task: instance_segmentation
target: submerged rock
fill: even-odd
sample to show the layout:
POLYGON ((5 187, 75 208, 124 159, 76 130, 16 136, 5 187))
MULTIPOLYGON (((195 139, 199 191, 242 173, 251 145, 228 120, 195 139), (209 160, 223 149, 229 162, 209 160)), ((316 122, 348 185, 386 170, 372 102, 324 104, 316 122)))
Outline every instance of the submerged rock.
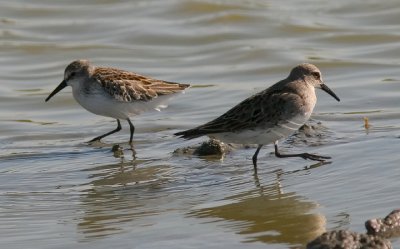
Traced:
POLYGON ((381 237, 366 234, 362 234, 346 230, 339 230, 327 232, 321 235, 314 240, 307 244, 307 249, 392 249, 391 242, 381 237))
POLYGON ((377 218, 366 221, 365 226, 367 230, 367 233, 373 235, 378 235, 387 238, 395 236, 400 236, 400 209, 396 209, 398 210, 394 210, 388 215, 383 219, 377 218))
POLYGON ((202 156, 219 155, 224 155, 227 147, 225 144, 219 141, 214 139, 210 139, 209 141, 204 142, 198 147, 193 151, 194 155, 202 156))
POLYGON ((300 144, 305 144, 310 145, 317 146, 323 143, 329 138, 333 135, 331 131, 320 122, 310 119, 307 123, 303 125, 291 136, 287 139, 286 138, 285 143, 293 145, 300 144))
POLYGON ((189 155, 204 156, 212 156, 221 157, 225 154, 230 152, 232 150, 231 146, 228 145, 224 143, 214 139, 211 139, 205 142, 204 142, 199 146, 191 146, 177 149, 172 153, 177 154, 189 155))
POLYGON ((365 226, 367 230, 367 234, 361 234, 346 230, 341 230, 326 232, 307 244, 307 249, 392 249, 391 243, 386 239, 395 236, 400 236, 400 209, 393 210, 393 211, 383 219, 371 219, 365 222, 365 226))
POLYGON ((322 122, 310 119, 309 121, 300 127, 296 133, 297 136, 310 138, 311 137, 322 137, 328 130, 328 128, 322 124, 322 122))

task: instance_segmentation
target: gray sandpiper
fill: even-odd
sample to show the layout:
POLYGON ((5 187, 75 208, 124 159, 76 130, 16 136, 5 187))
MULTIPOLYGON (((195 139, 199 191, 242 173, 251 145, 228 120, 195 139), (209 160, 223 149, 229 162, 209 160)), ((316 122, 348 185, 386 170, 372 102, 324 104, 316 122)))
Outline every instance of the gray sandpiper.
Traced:
POLYGON ((280 81, 268 88, 246 99, 219 117, 207 123, 192 129, 176 133, 175 135, 180 136, 187 139, 191 139, 206 135, 226 143, 247 144, 257 144, 258 146, 252 158, 255 172, 257 169, 257 160, 258 154, 263 145, 273 143, 275 148, 275 155, 280 158, 289 157, 299 157, 312 160, 323 161, 331 158, 329 157, 306 153, 294 154, 281 154, 278 149, 278 140, 285 138, 297 131, 310 117, 316 103, 317 99, 315 92, 315 88, 319 88, 326 92, 338 101, 341 101, 332 90, 323 82, 320 70, 314 64, 304 63, 293 68, 287 78, 280 81))

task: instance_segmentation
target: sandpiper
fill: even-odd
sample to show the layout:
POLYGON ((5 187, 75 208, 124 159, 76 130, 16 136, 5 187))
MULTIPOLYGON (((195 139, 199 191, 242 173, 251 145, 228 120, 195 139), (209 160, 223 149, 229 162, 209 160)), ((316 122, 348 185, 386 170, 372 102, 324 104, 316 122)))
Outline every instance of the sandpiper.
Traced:
POLYGON ((66 67, 64 74, 64 79, 56 88, 45 100, 46 102, 57 93, 67 86, 71 86, 73 95, 75 99, 82 107, 91 112, 98 115, 115 118, 117 121, 117 128, 107 133, 90 140, 89 144, 121 130, 120 119, 126 120, 130 127, 130 138, 129 143, 133 151, 132 141, 135 128, 129 117, 133 116, 152 109, 158 110, 166 107, 166 100, 176 93, 182 92, 191 85, 187 84, 182 84, 164 81, 144 76, 131 72, 113 68, 105 67, 98 67, 93 65, 87 60, 75 60, 66 67))
POLYGON ((293 68, 287 78, 278 82, 265 90, 258 93, 246 99, 219 117, 207 123, 192 129, 176 133, 175 135, 188 139, 192 139, 205 135, 227 143, 246 144, 257 144, 258 146, 252 158, 255 171, 257 170, 257 157, 261 147, 265 144, 274 143, 275 147, 275 155, 280 158, 289 157, 300 157, 307 159, 319 161, 323 161, 331 158, 329 157, 306 153, 294 154, 281 154, 278 150, 278 140, 285 138, 297 131, 310 117, 316 103, 317 99, 315 92, 315 88, 319 88, 323 90, 339 101, 340 100, 333 91, 324 84, 322 79, 320 70, 314 65, 307 63, 303 63, 293 68))

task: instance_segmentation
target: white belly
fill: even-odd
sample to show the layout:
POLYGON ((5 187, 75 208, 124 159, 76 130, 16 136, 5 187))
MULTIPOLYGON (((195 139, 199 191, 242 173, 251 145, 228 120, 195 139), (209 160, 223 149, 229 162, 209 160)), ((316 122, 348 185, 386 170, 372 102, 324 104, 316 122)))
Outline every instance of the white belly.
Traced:
POLYGON ((310 115, 306 114, 304 115, 300 115, 288 121, 283 122, 271 128, 263 129, 264 128, 259 128, 244 130, 237 132, 229 132, 213 134, 209 134, 209 136, 217 139, 226 143, 247 144, 269 144, 281 139, 286 138, 291 135, 299 129, 308 119, 310 115))
POLYGON ((90 112, 98 115, 110 117, 118 119, 126 119, 132 116, 137 115, 146 111, 155 110, 159 110, 163 108, 167 107, 166 102, 173 96, 169 95, 160 96, 149 101, 142 101, 124 102, 118 101, 106 95, 102 94, 92 94, 88 95, 78 94, 73 94, 77 102, 84 108, 90 112))

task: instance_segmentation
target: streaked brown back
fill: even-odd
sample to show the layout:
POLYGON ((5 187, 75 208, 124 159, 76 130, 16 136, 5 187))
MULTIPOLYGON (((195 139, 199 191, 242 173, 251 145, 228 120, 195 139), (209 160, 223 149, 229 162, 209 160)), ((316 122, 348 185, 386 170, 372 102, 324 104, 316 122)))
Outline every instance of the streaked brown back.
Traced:
POLYGON ((159 80, 134 73, 122 70, 111 68, 97 67, 92 75, 93 78, 113 96, 116 100, 128 102, 137 100, 148 101, 161 95, 167 95, 183 91, 191 85, 187 84, 183 84, 159 80))

